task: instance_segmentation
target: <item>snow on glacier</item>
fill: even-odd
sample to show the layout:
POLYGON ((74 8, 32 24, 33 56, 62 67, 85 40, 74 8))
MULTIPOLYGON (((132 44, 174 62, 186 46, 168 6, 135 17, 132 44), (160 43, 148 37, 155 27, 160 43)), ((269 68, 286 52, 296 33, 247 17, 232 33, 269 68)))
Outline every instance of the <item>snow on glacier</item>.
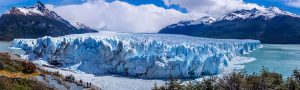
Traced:
POLYGON ((171 76, 181 78, 194 78, 206 75, 213 75, 217 74, 229 65, 232 58, 252 51, 260 46, 260 42, 256 40, 245 40, 223 39, 213 39, 170 34, 139 34, 125 33, 104 32, 94 33, 70 35, 61 37, 46 37, 35 39, 17 39, 13 41, 12 47, 23 49, 26 53, 28 60, 35 60, 39 59, 47 61, 58 61, 63 64, 63 68, 70 68, 93 74, 116 74, 132 76, 143 78, 167 78, 171 76))

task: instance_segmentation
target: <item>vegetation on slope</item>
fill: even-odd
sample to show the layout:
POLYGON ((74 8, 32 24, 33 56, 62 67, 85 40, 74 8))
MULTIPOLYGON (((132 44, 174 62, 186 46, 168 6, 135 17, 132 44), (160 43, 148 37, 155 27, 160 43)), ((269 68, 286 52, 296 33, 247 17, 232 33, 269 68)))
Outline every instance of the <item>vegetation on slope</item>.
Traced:
POLYGON ((2 53, 0 53, 0 70, 5 70, 11 72, 20 72, 28 74, 34 73, 37 68, 36 69, 36 65, 28 61, 24 60, 15 60, 10 58, 13 57, 8 54, 2 53))
POLYGON ((46 87, 48 86, 44 84, 36 81, 32 79, 22 78, 12 78, 4 76, 0 76, 0 90, 54 90, 48 87, 46 87))
POLYGON ((36 65, 30 62, 22 60, 16 59, 11 59, 14 57, 6 53, 0 53, 0 90, 53 90, 46 85, 40 82, 39 82, 32 77, 34 77, 40 74, 35 70, 37 70, 36 65))
POLYGON ((39 68, 34 64, 26 60, 21 60, 18 56, 9 54, 7 53, 0 53, 0 90, 63 90, 67 89, 76 88, 78 89, 83 88, 89 90, 100 90, 102 89, 88 82, 84 82, 81 80, 76 80, 74 76, 64 76, 58 72, 52 72, 39 68))
POLYGON ((190 82, 186 84, 181 84, 183 83, 178 80, 174 79, 171 78, 165 85, 161 86, 154 85, 153 90, 300 90, 300 73, 298 70, 294 70, 292 75, 286 79, 283 78, 282 75, 274 72, 270 72, 267 68, 263 68, 259 74, 247 74, 244 72, 234 72, 230 74, 220 78, 216 77, 213 77, 207 78, 199 82, 198 81, 192 82, 190 82))

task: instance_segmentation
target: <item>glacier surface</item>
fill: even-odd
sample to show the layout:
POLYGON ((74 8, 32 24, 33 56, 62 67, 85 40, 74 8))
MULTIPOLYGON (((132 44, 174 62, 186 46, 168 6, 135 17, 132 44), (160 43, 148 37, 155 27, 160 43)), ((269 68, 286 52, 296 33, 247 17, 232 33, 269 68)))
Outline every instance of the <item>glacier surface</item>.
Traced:
POLYGON ((260 46, 260 41, 254 40, 215 39, 204 38, 170 34, 139 34, 125 33, 103 32, 94 33, 70 35, 59 37, 46 37, 35 39, 15 39, 12 44, 12 47, 23 49, 26 53, 27 59, 31 60, 35 60, 39 59, 47 62, 56 61, 62 64, 62 67, 82 71, 88 73, 100 75, 103 74, 116 74, 125 75, 143 78, 167 78, 171 76, 179 78, 196 78, 205 75, 214 75, 219 73, 228 66, 229 61, 234 57, 245 54, 254 50, 260 46))

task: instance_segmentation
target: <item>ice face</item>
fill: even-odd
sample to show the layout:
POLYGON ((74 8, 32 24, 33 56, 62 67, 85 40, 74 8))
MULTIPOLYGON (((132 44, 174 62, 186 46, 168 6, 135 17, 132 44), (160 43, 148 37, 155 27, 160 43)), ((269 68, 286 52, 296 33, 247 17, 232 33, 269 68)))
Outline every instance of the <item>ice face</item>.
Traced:
POLYGON ((214 39, 194 37, 179 35, 157 34, 137 34, 125 33, 99 32, 101 33, 96 33, 72 35, 52 38, 53 37, 46 37, 35 39, 17 39, 13 41, 12 47, 21 48, 26 51, 29 60, 41 59, 48 62, 55 61, 62 63, 63 67, 70 68, 93 74, 117 74, 133 76, 143 78, 167 78, 171 76, 179 78, 194 78, 206 75, 212 75, 220 73, 222 69, 227 67, 228 63, 233 57, 238 56, 251 51, 259 47, 260 46, 260 42, 256 40, 252 40, 214 39))

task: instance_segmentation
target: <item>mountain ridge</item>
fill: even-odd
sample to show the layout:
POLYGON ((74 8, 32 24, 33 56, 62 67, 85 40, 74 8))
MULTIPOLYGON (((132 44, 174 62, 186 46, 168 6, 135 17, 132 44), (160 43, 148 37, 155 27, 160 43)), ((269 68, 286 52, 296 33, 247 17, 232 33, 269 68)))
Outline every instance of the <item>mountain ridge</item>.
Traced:
POLYGON ((0 40, 4 40, 9 41, 18 38, 37 38, 45 36, 54 36, 54 37, 58 36, 62 36, 70 34, 75 34, 88 33, 97 32, 96 30, 89 28, 90 29, 82 28, 76 28, 75 26, 71 25, 68 21, 64 19, 56 13, 46 8, 44 4, 39 1, 37 3, 32 6, 28 7, 13 7, 8 11, 2 15, 1 14, 0 21, 0 40))
POLYGON ((248 10, 243 9, 231 12, 221 17, 216 18, 208 16, 210 21, 208 23, 206 19, 201 19, 196 20, 182 21, 178 23, 170 25, 160 30, 159 33, 178 34, 182 34, 191 36, 206 37, 211 38, 234 39, 254 39, 262 41, 262 43, 275 44, 299 44, 300 42, 299 37, 300 39, 300 18, 298 15, 283 11, 278 8, 274 7, 266 8, 261 9, 255 8, 248 10))

